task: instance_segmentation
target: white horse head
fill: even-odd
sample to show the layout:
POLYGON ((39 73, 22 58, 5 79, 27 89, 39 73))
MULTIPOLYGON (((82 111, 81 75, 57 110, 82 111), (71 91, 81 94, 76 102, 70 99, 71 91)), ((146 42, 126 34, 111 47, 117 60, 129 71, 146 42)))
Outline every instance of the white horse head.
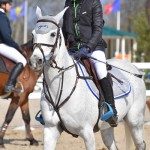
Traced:
POLYGON ((61 40, 65 40, 61 36, 62 32, 60 27, 59 24, 60 21, 68 7, 67 7, 62 11, 55 16, 43 16, 40 8, 38 7, 37 6, 36 13, 38 20, 35 29, 32 31, 33 37, 34 50, 32 55, 30 59, 30 64, 32 69, 35 71, 41 70, 45 61, 51 59, 51 57, 55 57, 58 51, 58 48, 61 42, 61 40))

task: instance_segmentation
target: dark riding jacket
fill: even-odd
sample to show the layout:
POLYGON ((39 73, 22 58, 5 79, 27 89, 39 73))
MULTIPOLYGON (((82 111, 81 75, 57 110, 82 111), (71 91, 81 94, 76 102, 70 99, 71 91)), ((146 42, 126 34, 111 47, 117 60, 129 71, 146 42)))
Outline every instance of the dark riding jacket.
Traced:
POLYGON ((80 44, 80 48, 86 46, 84 47, 89 47, 91 50, 92 51, 97 49, 105 51, 103 50, 106 48, 106 44, 104 40, 102 38, 102 31, 104 23, 103 18, 103 14, 102 7, 100 1, 101 0, 75 0, 77 2, 75 4, 73 0, 66 0, 65 5, 65 7, 69 6, 69 7, 65 13, 64 15, 63 26, 62 28, 65 39, 65 41, 69 43, 69 48, 73 49, 77 49, 78 45, 79 44, 80 44))
POLYGON ((11 36, 12 32, 9 20, 5 13, 4 13, 0 11, 0 43, 3 43, 11 47, 13 47, 18 50, 19 50, 19 47, 17 43, 13 40, 11 36))

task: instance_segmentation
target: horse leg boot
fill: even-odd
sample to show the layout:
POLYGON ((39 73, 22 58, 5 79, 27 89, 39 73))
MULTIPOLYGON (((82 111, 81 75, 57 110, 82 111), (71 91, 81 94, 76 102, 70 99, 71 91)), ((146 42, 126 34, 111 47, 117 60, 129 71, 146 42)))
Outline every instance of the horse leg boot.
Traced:
POLYGON ((112 116, 106 120, 111 126, 112 127, 116 127, 117 125, 117 119, 118 119, 117 115, 117 111, 115 106, 114 97, 113 90, 110 82, 107 77, 104 77, 104 78, 100 80, 100 84, 102 91, 103 92, 105 101, 112 107, 114 113, 113 116, 112 116))
POLYGON ((5 86, 5 92, 19 92, 22 90, 20 89, 15 88, 17 78, 20 74, 24 68, 23 64, 21 63, 17 63, 15 67, 13 69, 5 86))

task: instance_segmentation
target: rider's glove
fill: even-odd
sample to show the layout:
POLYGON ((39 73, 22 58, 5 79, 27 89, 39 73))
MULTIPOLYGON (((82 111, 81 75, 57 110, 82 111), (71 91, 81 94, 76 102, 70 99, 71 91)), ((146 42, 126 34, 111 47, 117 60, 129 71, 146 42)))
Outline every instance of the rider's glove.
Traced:
POLYGON ((78 59, 86 57, 89 53, 89 51, 90 53, 89 48, 83 47, 82 48, 81 47, 75 55, 75 59, 77 59, 78 61, 78 59))

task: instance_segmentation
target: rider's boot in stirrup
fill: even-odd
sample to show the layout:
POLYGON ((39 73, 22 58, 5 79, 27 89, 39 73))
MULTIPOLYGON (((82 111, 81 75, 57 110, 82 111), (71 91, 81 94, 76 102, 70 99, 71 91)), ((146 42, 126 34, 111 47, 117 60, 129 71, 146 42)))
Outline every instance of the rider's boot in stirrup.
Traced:
POLYGON ((113 92, 111 84, 107 77, 104 78, 100 80, 100 84, 102 91, 104 95, 105 100, 112 108, 114 113, 113 116, 112 116, 106 120, 110 125, 112 127, 116 127, 118 125, 117 122, 118 118, 117 115, 117 111, 115 105, 113 92))
POLYGON ((24 68, 22 63, 17 63, 15 67, 13 69, 5 86, 5 92, 17 92, 17 93, 21 92, 21 89, 19 89, 15 88, 17 78, 20 74, 24 68))

